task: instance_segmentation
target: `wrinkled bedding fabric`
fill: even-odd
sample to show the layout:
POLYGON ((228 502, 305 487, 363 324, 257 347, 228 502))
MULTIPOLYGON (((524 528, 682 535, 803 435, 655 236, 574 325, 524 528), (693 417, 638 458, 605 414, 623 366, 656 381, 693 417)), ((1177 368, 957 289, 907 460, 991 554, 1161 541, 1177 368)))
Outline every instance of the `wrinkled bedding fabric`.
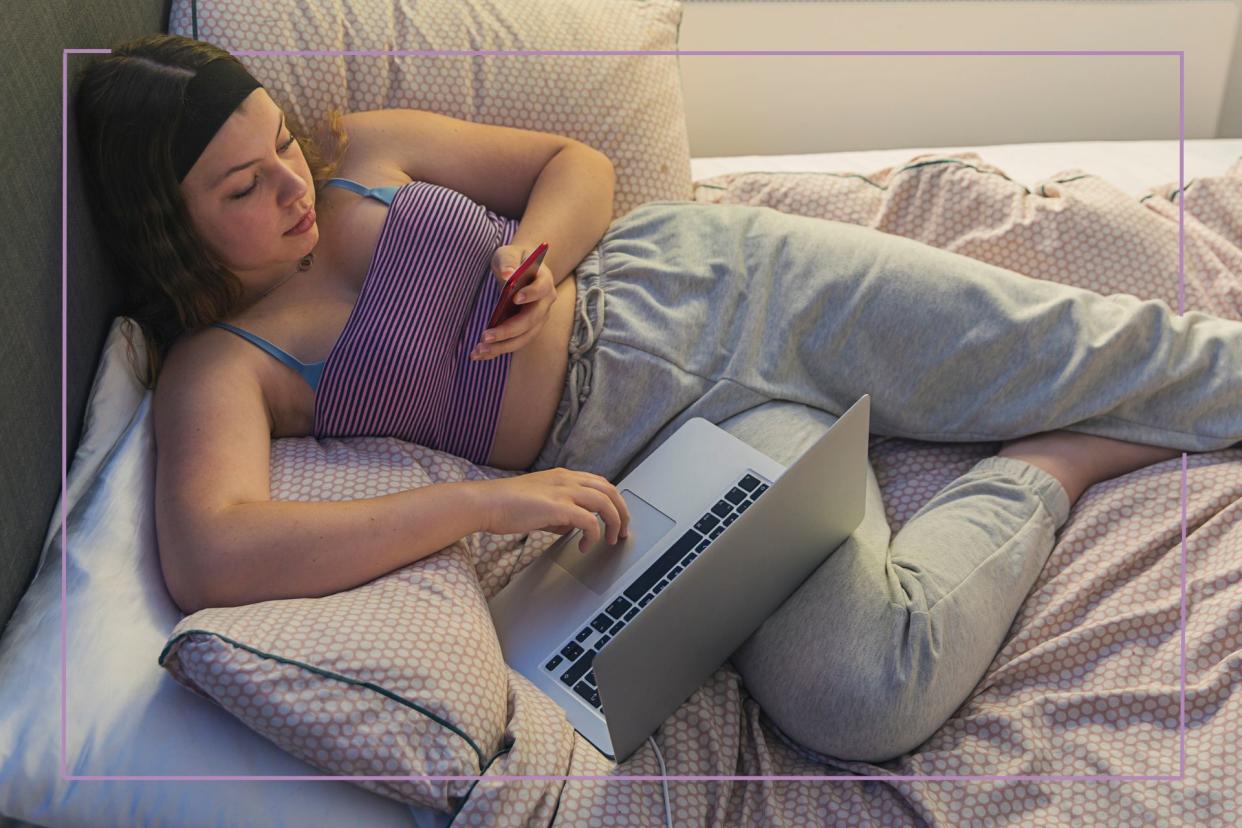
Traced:
MULTIPOLYGON (((837 761, 800 750, 767 723, 734 671, 724 666, 668 720, 656 735, 670 775, 1021 776, 1025 779, 943 781, 670 781, 674 825, 1066 825, 1119 824, 1222 825, 1242 811, 1242 787, 1233 764, 1242 723, 1242 699, 1231 691, 1242 678, 1242 450, 1231 449, 1186 457, 1185 754, 1181 737, 1182 625, 1181 459, 1161 463, 1092 487, 1079 501, 1000 651, 973 695, 934 736, 909 755, 881 765, 837 761), (1154 779, 1066 779, 1110 776, 1154 779)), ((1094 290, 1163 300, 1171 306, 1242 320, 1242 158, 1222 176, 1157 187, 1137 199, 1079 169, 1056 173, 1030 191, 972 153, 919 157, 865 177, 766 173, 730 174, 697 184, 697 201, 751 204, 872 226, 1037 277, 1094 290), (1178 202, 1185 212, 1185 284, 1178 281, 1178 202)), ((500 811, 530 825, 663 825, 664 800, 659 781, 497 781, 482 780, 453 824, 490 825, 500 811), (548 792, 560 793, 555 812, 547 815, 548 792)), ((995 444, 940 444, 873 437, 871 454, 894 533, 938 490, 997 448, 995 444)), ((563 751, 521 768, 498 760, 486 774, 660 775, 650 744, 616 768, 575 732, 563 751)), ((523 548, 481 548, 475 566, 489 596, 538 551, 533 536, 523 548)), ((540 720, 564 733, 563 719, 517 675, 510 688, 518 712, 512 729, 540 720)))
MULTIPOLYGON (((903 757, 879 765, 839 761, 800 749, 768 722, 731 667, 723 666, 655 733, 669 776, 834 776, 846 779, 671 781, 669 791, 675 825, 1080 825, 1115 824, 1224 825, 1242 809, 1234 758, 1242 723, 1242 699, 1232 692, 1242 668, 1242 448, 1186 456, 1185 655, 1183 651, 1181 498, 1182 458, 1162 463, 1093 486, 1080 498, 1001 648, 972 695, 930 739, 903 757), (933 776, 936 781, 859 780, 855 777, 933 776)), ((1196 179, 1182 192, 1165 185, 1138 200, 1079 170, 1061 172, 1029 191, 972 153, 919 157, 865 177, 816 174, 737 174, 698 183, 697 201, 757 204, 880 228, 1024 273, 1109 294, 1128 293, 1234 319, 1242 316, 1242 159, 1221 177, 1196 179), (1178 288, 1178 201, 1185 210, 1185 287, 1178 288)), ((662 825, 666 816, 661 782, 625 778, 662 773, 649 742, 617 767, 570 727, 558 707, 510 668, 502 747, 487 759, 481 778, 454 805, 453 825, 662 825), (502 779, 506 776, 596 776, 604 780, 502 779)), ((391 439, 313 440, 301 437, 272 443, 272 497, 322 500, 329 486, 373 494, 434 482, 509 475, 391 439)), ((870 452, 893 534, 938 491, 999 447, 993 443, 941 444, 872 436, 870 452)), ((474 534, 453 548, 469 560, 488 598, 557 538, 539 531, 524 535, 474 534)))

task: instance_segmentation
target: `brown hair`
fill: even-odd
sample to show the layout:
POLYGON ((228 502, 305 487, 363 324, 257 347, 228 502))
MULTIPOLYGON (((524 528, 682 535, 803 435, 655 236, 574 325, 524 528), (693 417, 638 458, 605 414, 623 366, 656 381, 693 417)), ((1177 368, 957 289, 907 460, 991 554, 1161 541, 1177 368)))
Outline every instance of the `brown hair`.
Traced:
MULTIPOLYGON (((126 322, 122 325, 133 371, 147 389, 155 386, 166 351, 177 338, 227 316, 242 296, 242 283, 212 255, 192 225, 173 167, 171 144, 179 119, 186 88, 197 71, 209 61, 238 59, 215 45, 177 35, 155 34, 129 41, 81 70, 74 107, 87 199, 98 233, 124 285, 126 322), (139 365, 130 320, 137 323, 146 342, 146 366, 139 365)), ((287 126, 301 146, 318 192, 338 167, 348 142, 340 123, 342 112, 335 108, 326 115, 323 135, 330 136, 326 153, 288 108, 284 106, 287 126)))

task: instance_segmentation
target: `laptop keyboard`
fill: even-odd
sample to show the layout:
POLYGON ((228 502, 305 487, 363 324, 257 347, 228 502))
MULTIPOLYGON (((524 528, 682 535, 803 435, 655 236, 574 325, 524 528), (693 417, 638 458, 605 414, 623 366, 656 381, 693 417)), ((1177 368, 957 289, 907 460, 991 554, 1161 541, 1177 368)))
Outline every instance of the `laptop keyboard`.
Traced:
POLYGON ((705 550, 707 546, 749 507, 769 486, 749 471, 737 482, 649 567, 634 579, 589 621, 584 620, 582 629, 545 658, 544 669, 597 710, 603 712, 592 666, 595 655, 705 550))

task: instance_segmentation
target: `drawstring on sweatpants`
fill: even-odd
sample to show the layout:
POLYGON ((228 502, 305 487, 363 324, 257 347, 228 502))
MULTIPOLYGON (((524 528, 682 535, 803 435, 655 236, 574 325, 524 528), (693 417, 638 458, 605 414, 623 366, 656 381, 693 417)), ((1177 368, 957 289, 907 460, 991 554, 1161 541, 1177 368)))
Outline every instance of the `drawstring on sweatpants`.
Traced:
POLYGON ((605 293, 602 284, 597 283, 592 285, 579 295, 580 306, 577 310, 583 323, 584 329, 583 341, 579 343, 570 342, 568 377, 569 385, 569 416, 563 419, 554 429, 552 437, 554 444, 561 445, 565 427, 572 427, 578 417, 581 407, 590 391, 591 363, 586 359, 585 355, 595 343, 603 329, 604 319, 604 299, 605 293), (588 309, 588 302, 593 293, 599 296, 596 304, 597 318, 593 326, 588 309))

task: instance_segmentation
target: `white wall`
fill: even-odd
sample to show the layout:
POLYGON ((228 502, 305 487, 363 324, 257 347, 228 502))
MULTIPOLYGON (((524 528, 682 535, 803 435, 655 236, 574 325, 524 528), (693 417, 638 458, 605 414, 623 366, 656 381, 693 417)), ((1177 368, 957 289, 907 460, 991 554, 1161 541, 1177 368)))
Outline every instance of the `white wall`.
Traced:
POLYGON ((1242 138, 1242 0, 1235 0, 1235 4, 1239 6, 1238 22, 1236 28, 1231 65, 1228 71, 1225 98, 1218 124, 1216 137, 1229 138, 1242 138))
MULTIPOLYGON (((1083 140, 1177 139, 1178 135, 1178 56, 683 56, 679 59, 693 156, 704 156, 1083 140)), ((1185 138, 1242 137, 1242 65, 1234 46, 1242 36, 1242 0, 1032 0, 872 2, 721 2, 684 0, 680 50, 1185 50, 1185 138)))

